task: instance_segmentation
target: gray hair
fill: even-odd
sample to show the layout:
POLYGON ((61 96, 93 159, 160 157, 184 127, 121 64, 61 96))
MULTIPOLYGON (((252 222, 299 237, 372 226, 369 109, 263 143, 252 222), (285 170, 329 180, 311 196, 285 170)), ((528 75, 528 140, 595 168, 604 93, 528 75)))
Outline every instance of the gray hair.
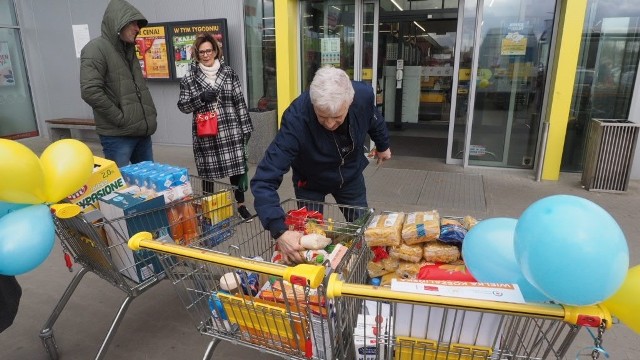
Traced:
POLYGON ((311 83, 309 92, 311 101, 314 106, 324 111, 334 114, 341 110, 344 104, 351 105, 355 92, 352 84, 346 72, 340 69, 327 65, 318 69, 311 83))

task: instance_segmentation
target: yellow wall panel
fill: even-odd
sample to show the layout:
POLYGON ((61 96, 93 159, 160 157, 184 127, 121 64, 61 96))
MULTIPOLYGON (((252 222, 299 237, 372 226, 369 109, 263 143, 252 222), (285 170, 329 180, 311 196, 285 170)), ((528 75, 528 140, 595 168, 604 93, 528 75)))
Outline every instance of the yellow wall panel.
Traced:
POLYGON ((274 3, 276 46, 277 95, 278 103, 278 127, 283 112, 287 108, 291 101, 299 95, 298 82, 298 54, 300 53, 297 41, 298 37, 298 22, 299 18, 298 11, 298 0, 276 0, 274 3))
POLYGON ((561 9, 555 53, 555 66, 554 71, 551 75, 551 84, 547 117, 549 121, 549 129, 542 173, 542 180, 558 180, 559 176, 563 149, 566 136, 566 131, 573 92, 573 88, 581 43, 584 21, 588 0, 563 0, 561 9))

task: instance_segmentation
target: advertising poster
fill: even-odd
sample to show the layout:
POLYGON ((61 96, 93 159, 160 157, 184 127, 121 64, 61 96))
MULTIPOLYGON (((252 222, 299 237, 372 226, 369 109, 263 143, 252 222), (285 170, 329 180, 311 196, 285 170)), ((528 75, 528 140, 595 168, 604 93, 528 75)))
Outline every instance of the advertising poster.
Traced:
POLYGON ((204 20, 176 23, 170 23, 171 33, 170 39, 171 43, 171 54, 174 64, 175 78, 180 79, 187 74, 189 65, 192 60, 192 47, 197 35, 203 33, 210 33, 221 45, 224 60, 228 65, 228 43, 227 36, 226 19, 216 19, 212 20, 204 20))
POLYGON ((525 27, 525 23, 509 23, 504 31, 505 35, 502 40, 501 47, 501 55, 515 55, 520 56, 526 54, 527 44, 527 37, 524 33, 525 27))
POLYGON ((15 85, 15 80, 9 51, 9 47, 7 42, 0 42, 0 86, 10 86, 15 85))
POLYGON ((151 25, 141 29, 140 33, 136 39, 136 54, 143 72, 144 77, 150 79, 170 79, 169 54, 167 50, 166 35, 166 26, 151 25))

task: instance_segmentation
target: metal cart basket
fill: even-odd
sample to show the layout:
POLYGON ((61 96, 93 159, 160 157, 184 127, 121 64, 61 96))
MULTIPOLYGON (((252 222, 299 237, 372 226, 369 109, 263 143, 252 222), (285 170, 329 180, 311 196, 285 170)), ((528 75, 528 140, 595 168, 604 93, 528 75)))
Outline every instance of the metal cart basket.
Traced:
MULTIPOLYGON (((168 241, 188 242, 197 234, 219 232, 220 229, 232 229, 232 223, 239 220, 233 194, 234 187, 228 184, 208 180, 195 176, 190 176, 190 184, 194 194, 181 200, 166 204, 160 200, 161 206, 153 209, 109 219, 99 210, 81 212, 81 208, 73 204, 60 204, 52 205, 57 235, 61 242, 70 272, 71 262, 69 254, 81 267, 68 286, 40 332, 40 336, 51 359, 58 359, 57 347, 53 333, 53 326, 85 274, 91 271, 126 294, 95 358, 102 359, 132 300, 165 278, 163 269, 156 255, 148 251, 132 252, 126 245, 133 229, 143 230, 153 232, 155 237, 168 241), (204 229, 205 223, 195 221, 200 218, 207 218, 211 225, 204 229)), ((225 240, 220 238, 217 243, 208 243, 211 247, 225 240)))
MULTIPOLYGON (((372 209, 292 199, 281 202, 287 215, 286 220, 290 227, 298 230, 304 228, 309 232, 320 231, 333 240, 335 247, 327 256, 312 264, 305 264, 292 267, 271 262, 278 257, 276 245, 269 232, 263 229, 259 221, 236 223, 233 234, 217 249, 208 249, 206 243, 211 236, 206 236, 185 246, 152 240, 149 233, 140 233, 131 238, 128 245, 134 250, 145 249, 157 252, 166 274, 173 283, 180 298, 200 333, 213 338, 203 357, 208 360, 222 339, 291 359, 342 359, 341 350, 336 345, 336 339, 349 335, 353 329, 344 329, 336 326, 336 308, 339 304, 326 298, 323 283, 327 278, 326 274, 335 272, 355 282, 357 277, 366 273, 352 271, 356 259, 361 258, 361 252, 367 250, 363 242, 364 227, 373 213, 372 209), (307 217, 311 212, 322 217, 307 217)), ((341 312, 348 312, 344 306, 341 312)))
MULTIPOLYGON (((597 328, 592 357, 596 359, 604 330, 612 324, 611 317, 607 309, 600 306, 569 306, 553 304, 533 303, 520 304, 420 294, 395 291, 388 287, 366 285, 362 282, 341 279, 338 273, 330 275, 326 285, 327 299, 352 299, 361 311, 337 313, 337 319, 356 328, 352 338, 342 338, 339 346, 345 349, 345 359, 442 360, 446 359, 465 360, 527 360, 572 358, 567 352, 581 329, 585 327, 597 328)), ((355 260, 356 264, 367 263, 371 257, 370 252, 362 252, 363 259, 355 260)))

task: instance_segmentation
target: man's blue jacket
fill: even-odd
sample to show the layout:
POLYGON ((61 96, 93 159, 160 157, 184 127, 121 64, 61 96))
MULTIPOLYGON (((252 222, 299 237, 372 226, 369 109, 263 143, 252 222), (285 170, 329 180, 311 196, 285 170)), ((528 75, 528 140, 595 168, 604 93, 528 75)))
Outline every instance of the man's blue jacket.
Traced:
POLYGON ((352 151, 342 158, 339 151, 337 140, 332 131, 327 130, 319 123, 307 90, 291 103, 282 116, 281 127, 275 138, 266 151, 251 181, 251 189, 255 200, 254 205, 263 227, 275 234, 287 228, 284 222, 285 214, 280 204, 280 199, 277 192, 286 173, 292 168, 292 182, 310 190, 328 193, 332 193, 359 176, 368 164, 365 154, 366 149, 364 144, 367 133, 374 142, 378 152, 389 149, 389 136, 384 119, 375 106, 373 89, 370 84, 353 81, 353 85, 355 92, 354 99, 348 111, 349 132, 354 146, 352 151))

